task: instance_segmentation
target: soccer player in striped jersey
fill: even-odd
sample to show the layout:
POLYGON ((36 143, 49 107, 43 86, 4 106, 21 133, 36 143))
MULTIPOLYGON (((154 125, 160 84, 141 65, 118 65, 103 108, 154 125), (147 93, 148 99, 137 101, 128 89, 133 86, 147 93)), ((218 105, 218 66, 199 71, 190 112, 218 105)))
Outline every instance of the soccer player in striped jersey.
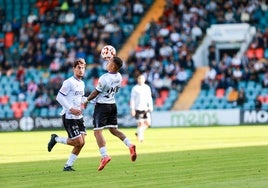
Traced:
POLYGON ((56 143, 60 143, 68 145, 73 146, 72 151, 62 171, 75 171, 72 167, 79 154, 85 143, 86 128, 84 125, 83 115, 82 113, 83 109, 83 105, 86 101, 86 97, 84 95, 85 85, 82 79, 85 73, 86 63, 84 59, 80 58, 74 61, 73 68, 74 75, 64 81, 57 95, 56 100, 61 104, 63 108, 61 114, 64 127, 69 137, 62 137, 55 134, 51 134, 51 138, 48 144, 48 151, 50 152, 56 143))
POLYGON ((103 136, 102 131, 104 128, 108 128, 111 134, 119 138, 129 149, 130 153, 130 157, 133 162, 135 161, 137 156, 136 151, 135 145, 133 145, 129 139, 125 135, 125 134, 118 129, 117 118, 117 108, 115 100, 115 96, 121 86, 122 76, 118 71, 122 66, 123 63, 120 57, 115 56, 115 57, 108 61, 106 66, 108 73, 103 74, 99 79, 95 90, 91 92, 87 99, 89 101, 95 103, 93 118, 94 134, 101 156, 101 161, 97 171, 100 171, 107 165, 111 158, 107 153, 106 142, 103 136))
POLYGON ((154 111, 153 110, 153 102, 151 89, 145 82, 145 78, 142 74, 137 77, 137 84, 132 88, 131 93, 130 101, 131 115, 135 117, 137 121, 137 130, 136 134, 140 142, 143 142, 144 138, 144 131, 150 126, 151 122, 151 116, 150 112, 154 111))

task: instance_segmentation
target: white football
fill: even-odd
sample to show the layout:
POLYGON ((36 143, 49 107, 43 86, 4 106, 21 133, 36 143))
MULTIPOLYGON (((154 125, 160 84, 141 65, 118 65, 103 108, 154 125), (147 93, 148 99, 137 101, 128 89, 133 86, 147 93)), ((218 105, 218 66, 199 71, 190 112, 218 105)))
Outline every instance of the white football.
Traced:
POLYGON ((108 60, 109 60, 116 55, 116 50, 113 46, 109 45, 107 45, 103 47, 101 51, 101 55, 103 59, 108 60))

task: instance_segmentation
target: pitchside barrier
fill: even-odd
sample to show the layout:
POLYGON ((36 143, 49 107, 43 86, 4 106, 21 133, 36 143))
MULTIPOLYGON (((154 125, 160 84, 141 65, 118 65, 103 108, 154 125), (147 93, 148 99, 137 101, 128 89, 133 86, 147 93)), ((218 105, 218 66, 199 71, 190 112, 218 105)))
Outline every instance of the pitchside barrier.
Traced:
MULTIPOLYGON (((247 111, 236 109, 223 110, 200 110, 178 111, 152 112, 152 123, 151 127, 173 127, 196 126, 228 126, 245 125, 268 124, 268 111, 262 110, 258 111, 254 110, 245 110, 247 111)), ((42 117, 23 117, 19 119, 0 119, 0 131, 27 131, 38 130, 63 129, 61 117, 57 117, 50 118, 42 117)), ((118 123, 120 127, 136 127, 136 120, 129 115, 118 117, 118 123)), ((84 116, 85 124, 87 128, 92 129, 92 116, 84 116)))

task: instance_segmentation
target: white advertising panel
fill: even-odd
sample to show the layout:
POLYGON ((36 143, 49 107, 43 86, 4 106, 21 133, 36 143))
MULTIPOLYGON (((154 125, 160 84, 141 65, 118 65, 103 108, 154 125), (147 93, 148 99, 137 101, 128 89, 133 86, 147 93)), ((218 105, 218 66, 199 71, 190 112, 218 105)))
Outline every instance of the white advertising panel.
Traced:
POLYGON ((166 127, 187 126, 199 126, 220 125, 239 125, 240 121, 240 110, 238 109, 232 109, 228 110, 201 110, 181 111, 177 111, 157 112, 153 112, 152 115, 152 127, 166 127))

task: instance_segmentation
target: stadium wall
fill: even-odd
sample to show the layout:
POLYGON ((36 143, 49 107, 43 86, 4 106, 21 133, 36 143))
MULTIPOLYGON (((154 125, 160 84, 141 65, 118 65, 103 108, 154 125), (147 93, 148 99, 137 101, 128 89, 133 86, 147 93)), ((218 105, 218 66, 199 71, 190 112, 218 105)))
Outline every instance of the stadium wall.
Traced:
MULTIPOLYGON (((227 110, 201 110, 179 111, 153 112, 152 115, 152 128, 157 127, 175 127, 198 126, 230 126, 247 125, 251 125, 268 124, 268 111, 262 110, 258 111, 254 110, 247 110, 247 111, 236 109, 231 109, 227 110)), ((59 129, 63 129, 61 117, 45 118, 47 117, 23 117, 19 119, 0 119, 0 132, 13 131, 25 131, 44 130, 59 129)), ((136 120, 129 115, 118 117, 118 123, 120 127, 136 127, 136 120)), ((92 128, 92 116, 84 116, 85 124, 88 129, 92 128)))

